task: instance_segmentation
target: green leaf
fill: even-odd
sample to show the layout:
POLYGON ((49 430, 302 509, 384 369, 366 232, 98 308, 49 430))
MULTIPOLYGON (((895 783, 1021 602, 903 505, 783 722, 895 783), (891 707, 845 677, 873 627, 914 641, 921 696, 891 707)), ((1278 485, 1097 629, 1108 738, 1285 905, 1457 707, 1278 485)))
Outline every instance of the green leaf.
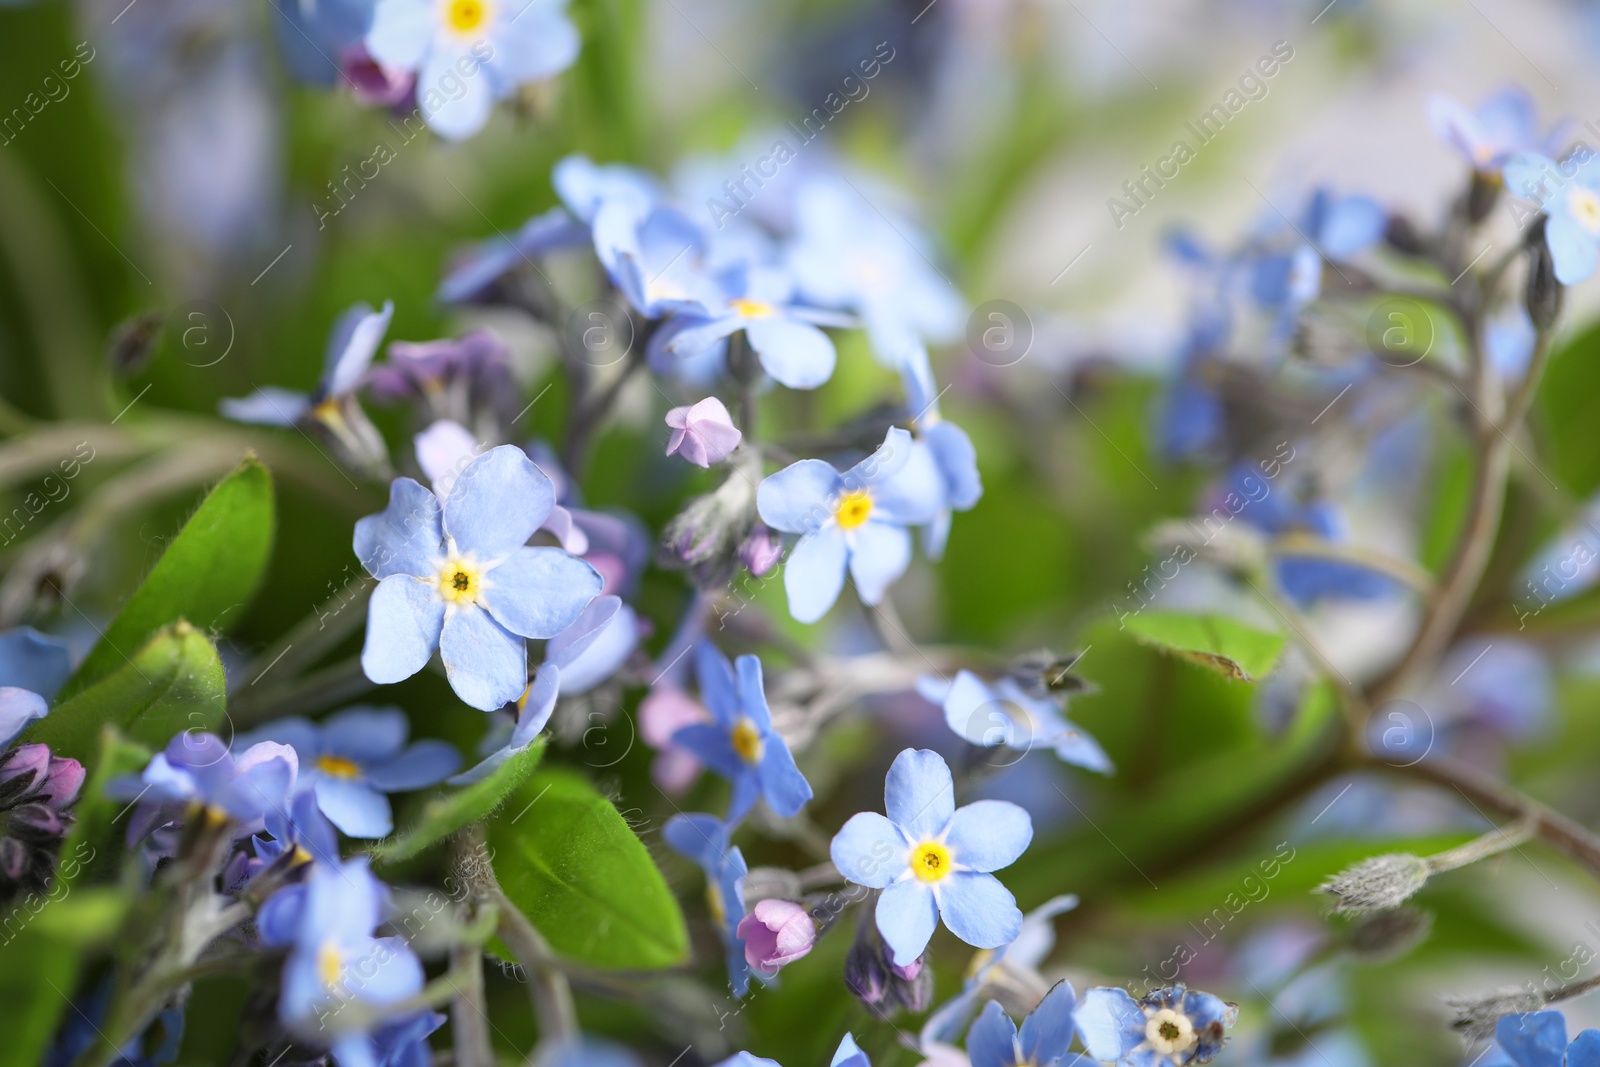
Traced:
POLYGON ((1198 615, 1164 612, 1143 612, 1125 619, 1125 626, 1140 640, 1215 670, 1233 679, 1250 681, 1271 670, 1285 642, 1284 635, 1254 629, 1223 615, 1198 615))
POLYGON ((202 629, 211 631, 249 602, 261 580, 270 556, 275 522, 271 474, 250 454, 208 494, 62 690, 60 699, 67 700, 105 678, 125 663, 128 655, 161 628, 183 619, 202 629))
POLYGON ((526 749, 506 761, 487 778, 429 801, 416 822, 398 835, 371 848, 369 853, 378 865, 397 863, 414 857, 470 824, 486 817, 503 805, 512 792, 530 776, 540 763, 546 747, 545 738, 540 738, 526 749))
POLYGON ((182 620, 156 635, 111 675, 60 704, 28 730, 26 740, 49 744, 54 753, 75 758, 95 771, 102 728, 111 724, 134 741, 155 749, 164 747, 173 736, 188 729, 214 730, 224 717, 225 693, 224 672, 216 650, 207 637, 182 620))
POLYGON ((646 969, 669 967, 685 961, 688 953, 687 931, 682 912, 651 857, 613 805, 579 775, 554 769, 534 776, 513 793, 509 801, 487 824, 494 871, 508 899, 526 915, 559 954, 598 967, 646 969))
MULTIPOLYGON (((9 929, 0 934, 0 952, 4 953, 5 965, 0 968, 0 1003, 5 1005, 5 1033, 0 1045, 0 1067, 37 1067, 62 1015, 68 1010, 68 997, 74 990, 80 955, 79 949, 47 933, 35 923, 27 923, 17 933, 9 929)), ((27 904, 18 905, 26 915, 27 904)))
POLYGON ((108 860, 113 861, 122 851, 114 846, 108 850, 114 831, 114 819, 128 805, 105 796, 105 786, 115 777, 140 771, 148 762, 152 753, 146 747, 129 741, 111 724, 102 727, 99 755, 74 807, 75 821, 63 843, 55 876, 57 883, 71 887, 104 854, 108 860))

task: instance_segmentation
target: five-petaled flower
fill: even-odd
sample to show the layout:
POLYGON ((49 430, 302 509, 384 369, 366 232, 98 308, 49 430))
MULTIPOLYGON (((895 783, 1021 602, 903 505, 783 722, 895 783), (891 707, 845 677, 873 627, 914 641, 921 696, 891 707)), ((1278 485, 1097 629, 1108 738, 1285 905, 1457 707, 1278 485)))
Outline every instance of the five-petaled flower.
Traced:
POLYGON ((1033 835, 1030 816, 1021 808, 1006 801, 983 800, 955 809, 953 780, 944 759, 932 751, 907 749, 898 755, 886 778, 885 805, 887 816, 863 811, 851 817, 832 841, 830 857, 848 882, 882 890, 875 913, 879 931, 892 950, 896 964, 907 965, 924 951, 940 918, 958 938, 978 948, 998 948, 1016 938, 1023 919, 1012 895, 990 872, 1009 866, 1025 851, 1033 835))
POLYGON ((1153 991, 1137 1002, 1122 988, 1098 987, 1087 991, 1075 1014, 1078 1032, 1090 1057, 1097 1060, 1129 1067, 1186 1067, 1209 1062, 1221 1049, 1238 1015, 1238 1007, 1207 993, 1192 991, 1179 984, 1153 991))
POLYGON ((1506 164, 1503 176, 1512 195, 1537 201, 1547 217, 1543 234, 1553 262, 1556 279, 1564 285, 1572 285, 1584 281, 1594 273, 1600 254, 1600 156, 1581 147, 1560 163, 1538 153, 1524 152, 1512 156, 1506 164))
POLYGON ((555 501, 552 483, 520 449, 504 444, 481 455, 463 470, 442 506, 432 492, 408 477, 394 480, 387 510, 357 521, 354 540, 356 554, 379 583, 371 599, 362 665, 369 679, 382 685, 400 681, 420 671, 438 648, 452 688, 470 706, 491 712, 517 699, 528 685, 525 638, 550 639, 565 630, 601 590, 602 578, 592 566, 554 547, 528 547, 526 542, 550 513, 555 501))
POLYGON ((730 843, 729 825, 709 814, 675 814, 663 828, 663 838, 671 848, 697 863, 705 873, 708 908, 724 943, 731 989, 736 997, 743 997, 749 988, 750 969, 738 929, 745 916, 744 883, 749 869, 740 849, 730 843))
POLYGON ((762 520, 775 530, 802 535, 786 562, 784 578, 791 613, 798 622, 816 622, 829 610, 842 590, 847 568, 864 603, 878 604, 890 584, 907 569, 912 551, 908 528, 933 521, 945 496, 933 463, 913 463, 914 443, 908 431, 891 427, 881 447, 844 473, 821 459, 803 459, 761 481, 757 494, 757 509, 762 520))
POLYGON ((932 676, 919 677, 916 690, 926 699, 942 707, 948 727, 971 744, 984 747, 1002 746, 1022 753, 1038 748, 1051 748, 1062 761, 1104 774, 1112 773, 1112 763, 1095 740, 1064 717, 1055 698, 1030 696, 1013 678, 1002 678, 991 685, 963 668, 951 682, 932 676))
POLYGON ((1568 1044, 1565 1020, 1560 1011, 1541 1011, 1506 1015, 1500 1018, 1495 1026, 1495 1039, 1505 1056, 1490 1058, 1502 1063, 1507 1058, 1518 1067, 1597 1067, 1600 1063, 1600 1030, 1586 1029, 1568 1044))
POLYGON ((1069 982, 1061 981, 1054 986, 1027 1017, 1019 1029, 998 1002, 989 1001, 967 1035, 966 1048, 973 1067, 1094 1067, 1094 1061, 1085 1056, 1067 1051, 1075 1032, 1074 1014, 1075 994, 1069 982))
POLYGON ((714 721, 688 725, 675 732, 671 742, 692 752, 696 757, 731 781, 733 788, 728 820, 735 823, 750 811, 758 796, 764 797, 776 815, 794 817, 814 793, 799 770, 785 741, 773 728, 764 688, 760 660, 754 655, 739 656, 735 669, 711 643, 702 641, 696 648, 696 668, 703 701, 714 721))

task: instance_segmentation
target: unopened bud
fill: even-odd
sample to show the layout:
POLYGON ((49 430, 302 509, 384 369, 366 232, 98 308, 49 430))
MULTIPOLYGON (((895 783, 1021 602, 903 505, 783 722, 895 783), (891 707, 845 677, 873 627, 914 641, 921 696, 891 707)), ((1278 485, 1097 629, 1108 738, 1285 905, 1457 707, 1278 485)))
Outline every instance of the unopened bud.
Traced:
POLYGON ((926 1011, 931 1004, 934 990, 933 975, 931 969, 925 966, 923 956, 904 968, 891 964, 891 996, 906 1012, 919 1013, 926 1011))
POLYGON ((1449 1026, 1470 1043, 1493 1038, 1497 1021, 1504 1016, 1542 1010, 1546 1005, 1545 1000, 1536 993, 1521 988, 1507 988, 1487 995, 1474 997, 1460 996, 1446 997, 1446 1004, 1451 1008, 1453 1017, 1449 1026))
POLYGON ((739 557, 751 574, 757 578, 764 577, 774 569, 782 555, 782 538, 764 524, 757 521, 739 548, 739 557))
POLYGON ((1529 260, 1525 296, 1525 305, 1530 319, 1535 328, 1542 333, 1550 328, 1559 316, 1563 302, 1564 288, 1556 277, 1553 261, 1544 233, 1546 219, 1533 227, 1538 234, 1538 241, 1530 234, 1529 260))
POLYGON ((1347 946, 1354 955, 1366 962, 1384 962, 1403 956, 1428 936, 1433 922, 1433 913, 1409 906, 1364 915, 1349 927, 1347 946))
POLYGON ((1325 882, 1318 891, 1334 897, 1333 911, 1361 913, 1396 908, 1410 898, 1426 884, 1430 871, 1427 861, 1410 854, 1397 853, 1376 856, 1349 868, 1325 882))
POLYGON ((888 993, 891 976, 881 950, 875 938, 858 936, 854 941, 847 956, 845 967, 845 980, 852 993, 869 1008, 876 1008, 883 1003, 888 993))
POLYGON ((1498 173, 1474 170, 1466 199, 1466 212, 1468 220, 1475 225, 1488 217, 1498 199, 1504 184, 1498 173))
POLYGON ((1385 241, 1391 248, 1405 255, 1414 256, 1426 255, 1427 244, 1413 222, 1405 216, 1394 214, 1388 218, 1385 234, 1385 241))

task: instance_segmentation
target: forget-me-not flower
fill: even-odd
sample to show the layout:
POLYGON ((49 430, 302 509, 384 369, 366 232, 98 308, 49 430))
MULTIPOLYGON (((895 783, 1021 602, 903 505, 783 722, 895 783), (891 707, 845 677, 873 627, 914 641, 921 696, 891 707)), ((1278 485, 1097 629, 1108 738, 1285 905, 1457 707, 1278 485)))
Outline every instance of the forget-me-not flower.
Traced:
POLYGON ((734 666, 709 641, 702 641, 694 651, 702 701, 710 712, 714 721, 682 727, 671 737, 674 744, 687 749, 733 784, 728 821, 736 822, 752 809, 758 796, 763 797, 774 812, 784 818, 795 816, 814 793, 797 766, 785 740, 774 730, 764 690, 760 660, 754 655, 741 655, 734 666))
POLYGON ((379 583, 371 598, 362 664, 368 678, 380 684, 396 683, 420 671, 437 648, 453 689, 468 705, 493 711, 518 698, 527 686, 526 638, 551 639, 572 623, 601 590, 602 578, 593 567, 557 548, 526 546, 555 505, 552 483, 519 448, 503 444, 479 456, 463 469, 442 506, 432 492, 408 477, 394 480, 387 510, 357 521, 354 538, 356 555, 379 583))
POLYGON ((1511 157, 1504 170, 1506 184, 1513 195, 1537 201, 1547 217, 1543 234, 1553 262, 1556 278, 1564 285, 1573 285, 1585 280, 1594 273, 1600 253, 1600 155, 1580 148, 1560 164, 1539 153, 1523 152, 1511 157))
POLYGON ((379 0, 364 44, 373 58, 384 67, 417 72, 417 100, 432 130, 452 140, 469 137, 484 126, 495 101, 507 99, 523 84, 548 78, 569 67, 576 60, 581 44, 577 29, 566 14, 565 0, 379 0))
POLYGON ((926 699, 942 708, 948 726, 970 744, 986 747, 1002 746, 1022 753, 1038 748, 1051 748, 1062 761, 1107 775, 1113 771, 1112 763, 1094 739, 1066 719, 1054 698, 1030 696, 1013 678, 1003 677, 990 684, 963 668, 952 681, 926 675, 918 679, 917 691, 926 699))
POLYGON ((293 748, 271 742, 257 742, 235 757, 229 744, 211 733, 186 731, 173 737, 163 752, 154 755, 142 773, 110 782, 107 793, 119 799, 139 799, 139 805, 130 822, 126 839, 131 847, 148 834, 180 821, 191 805, 199 805, 219 818, 234 823, 240 836, 262 831, 268 811, 286 808, 297 778, 298 760, 293 748))
MULTIPOLYGON (((830 1062, 829 1067, 870 1067, 870 1060, 855 1041, 852 1034, 847 1033, 840 1043, 830 1062)), ((713 1066, 715 1067, 782 1067, 775 1061, 768 1058, 758 1057, 744 1051, 739 1052, 713 1066)))
POLYGON ((442 781, 460 765, 459 753, 446 742, 429 739, 406 745, 409 723, 401 709, 354 706, 317 723, 301 717, 286 718, 261 727, 235 743, 243 746, 258 741, 271 741, 292 746, 298 758, 299 772, 296 791, 313 790, 322 813, 347 836, 358 838, 381 838, 393 830, 392 812, 386 794, 420 789, 442 781))
POLYGON ((66 643, 27 627, 20 627, 0 633, 0 749, 8 745, 34 721, 46 715, 51 701, 71 673, 70 655, 66 643))
POLYGON ((1511 1014, 1499 1019, 1495 1025, 1496 1055, 1489 1058, 1497 1064, 1513 1064, 1517 1067, 1600 1067, 1600 1030, 1586 1029, 1568 1044, 1565 1019, 1560 1011, 1547 1011, 1511 1014))
POLYGON ((1427 109, 1428 119, 1435 135, 1460 153, 1476 171, 1496 176, 1509 157, 1519 151, 1551 152, 1555 149, 1562 124, 1544 134, 1539 129, 1536 104, 1530 94, 1520 86, 1510 86, 1486 97, 1474 110, 1440 94, 1430 98, 1427 109))
POLYGON ((730 825, 708 814, 695 813, 673 815, 663 829, 663 837, 668 845, 700 866, 706 875, 708 908, 724 943, 731 988, 735 996, 742 997, 748 991, 751 971, 745 957, 743 941, 738 934, 738 926, 745 916, 744 881, 748 873, 748 867, 740 849, 730 843, 730 825))
POLYGON ((1180 984, 1153 991, 1138 1002, 1120 987, 1099 987, 1086 991, 1076 1012, 1077 1029, 1090 1058, 1124 1067, 1181 1067, 1207 1063, 1221 1050, 1238 1015, 1238 1007, 1204 992, 1192 991, 1180 984))
POLYGON ((497 234, 464 250, 454 262, 435 292, 436 300, 450 304, 470 302, 482 296, 508 273, 540 256, 585 244, 589 241, 589 230, 585 223, 574 220, 566 209, 558 206, 528 220, 512 235, 497 234))
POLYGON ((1053 987, 1026 1018, 1019 1029, 998 1002, 990 1000, 968 1033, 965 1045, 973 1067, 1094 1067, 1094 1061, 1082 1055, 1067 1052, 1075 1034, 1074 1009, 1077 1002, 1070 982, 1060 981, 1053 987))
POLYGON ((983 492, 973 445, 966 432, 942 417, 938 402, 941 394, 936 389, 925 345, 919 341, 908 348, 901 367, 917 442, 931 460, 943 492, 943 502, 935 517, 924 530, 923 545, 930 558, 941 558, 948 537, 953 511, 966 511, 976 506, 983 492))
POLYGON ((391 322, 394 306, 392 301, 386 301, 382 309, 376 312, 366 303, 359 303, 346 310, 336 322, 326 347, 324 375, 316 390, 311 394, 275 387, 261 387, 245 398, 221 400, 219 407, 223 415, 236 421, 263 425, 294 426, 310 416, 338 431, 345 419, 344 406, 365 382, 368 369, 391 322))
POLYGON ((825 383, 832 375, 837 358, 833 342, 818 326, 847 326, 852 320, 834 313, 797 304, 792 281, 784 272, 741 264, 720 273, 716 301, 674 333, 666 347, 674 356, 692 360, 741 331, 768 376, 791 389, 813 389, 825 383))
POLYGON ((916 444, 906 430, 891 427, 881 448, 844 473, 821 459, 803 459, 764 479, 757 490, 757 510, 762 520, 775 530, 802 535, 787 560, 784 577, 791 615, 805 624, 819 620, 836 600, 843 587, 847 568, 864 603, 878 604, 889 587, 908 567, 911 555, 910 527, 931 522, 938 512, 944 495, 932 463, 912 462, 916 444))
POLYGON ((940 919, 960 939, 977 948, 997 948, 1017 937, 1023 919, 1011 893, 990 872, 1009 866, 1024 852, 1032 838, 1032 821, 1024 809, 1005 801, 984 800, 955 809, 953 780, 944 759, 932 751, 907 749, 897 756, 885 780, 886 816, 864 811, 851 817, 833 839, 830 854, 841 875, 849 882, 881 890, 875 913, 878 928, 899 966, 906 966, 923 953, 940 919))

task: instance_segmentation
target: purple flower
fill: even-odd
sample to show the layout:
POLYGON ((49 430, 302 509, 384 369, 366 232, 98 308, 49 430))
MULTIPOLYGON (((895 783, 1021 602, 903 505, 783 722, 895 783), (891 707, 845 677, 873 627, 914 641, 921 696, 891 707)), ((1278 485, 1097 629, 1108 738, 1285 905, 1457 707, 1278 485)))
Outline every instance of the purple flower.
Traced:
POLYGON ((179 824, 191 805, 199 805, 213 815, 234 824, 239 837, 263 831, 267 812, 286 807, 298 775, 298 759, 293 748, 270 742, 255 743, 236 758, 222 739, 207 732, 184 732, 174 737, 163 752, 155 755, 142 773, 110 782, 106 793, 116 799, 141 800, 128 828, 127 841, 131 847, 153 831, 179 824))
POLYGON ((734 424, 724 404, 716 397, 708 397, 691 406, 673 408, 667 413, 665 421, 672 431, 666 450, 666 456, 680 455, 687 461, 703 468, 721 462, 737 448, 743 434, 734 424))
POLYGON ((744 941, 745 958, 751 968, 767 976, 774 974, 782 967, 808 954, 814 945, 818 934, 817 923, 802 905, 782 899, 765 899, 758 902, 737 926, 736 936, 744 941))

